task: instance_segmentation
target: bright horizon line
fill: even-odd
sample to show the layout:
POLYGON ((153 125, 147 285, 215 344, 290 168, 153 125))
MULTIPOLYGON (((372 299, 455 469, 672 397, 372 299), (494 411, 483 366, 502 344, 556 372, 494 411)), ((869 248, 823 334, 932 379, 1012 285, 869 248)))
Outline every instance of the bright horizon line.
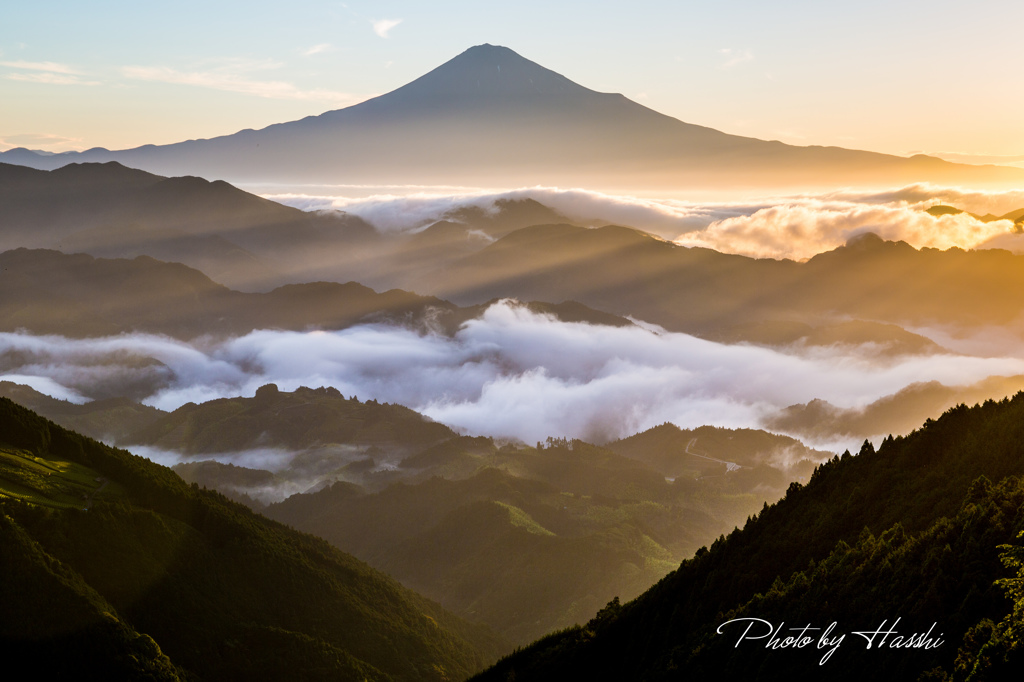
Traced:
MULTIPOLYGON (((1024 168, 1024 154, 994 154, 958 151, 925 151, 921 150, 901 151, 884 151, 834 143, 812 142, 799 143, 795 142, 783 142, 786 144, 799 147, 839 147, 852 150, 871 152, 907 158, 917 155, 925 155, 956 163, 972 165, 995 165, 1024 168)), ((147 142, 127 147, 106 147, 98 145, 78 145, 73 148, 57 151, 21 144, 10 144, 0 137, 0 153, 18 149, 23 149, 44 155, 60 155, 70 153, 79 153, 92 150, 125 151, 145 146, 164 146, 189 141, 201 141, 232 135, 250 128, 240 127, 230 132, 204 137, 190 137, 169 142, 155 143, 147 142)), ((376 93, 337 109, 328 109, 317 114, 312 113, 295 119, 270 123, 254 130, 261 130, 267 127, 294 122, 303 118, 319 116, 330 112, 350 108, 394 91, 403 85, 383 93, 376 93)), ((623 96, 637 104, 685 123, 693 125, 700 125, 731 135, 741 135, 724 128, 708 124, 695 124, 649 106, 620 92, 602 94, 615 94, 623 96)), ((755 138, 770 141, 782 141, 768 138, 755 138)), ((489 188, 460 188, 478 190, 489 188)))
POLYGON ((175 13, 123 0, 110 0, 99 5, 67 4, 58 23, 37 2, 11 6, 0 29, 0 97, 6 104, 0 127, 0 150, 20 147, 51 152, 99 147, 116 150, 222 136, 340 109, 402 86, 476 44, 502 45, 592 90, 616 93, 679 120, 736 135, 802 146, 812 144, 906 156, 914 149, 977 163, 984 157, 1024 157, 1024 133, 1014 113, 1024 110, 1024 92, 1010 87, 1024 66, 1016 34, 1024 15, 1024 5, 1008 0, 983 0, 964 13, 933 8, 924 16, 912 0, 869 0, 853 5, 806 6, 806 0, 784 0, 769 7, 757 1, 675 3, 662 0, 603 6, 599 12, 580 0, 524 0, 514 6, 469 6, 449 0, 434 3, 298 0, 288 7, 237 0, 181 0, 175 13))

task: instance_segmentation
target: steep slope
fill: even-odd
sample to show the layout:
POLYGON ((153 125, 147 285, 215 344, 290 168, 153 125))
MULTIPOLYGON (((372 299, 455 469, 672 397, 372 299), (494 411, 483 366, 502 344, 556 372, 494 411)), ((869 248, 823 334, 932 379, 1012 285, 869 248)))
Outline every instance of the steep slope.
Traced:
POLYGON ((730 135, 665 116, 619 95, 594 92, 503 47, 479 44, 405 86, 352 107, 223 137, 113 152, 103 150, 42 156, 19 149, 0 154, 0 158, 51 169, 75 160, 116 161, 161 173, 204 175, 235 180, 484 185, 553 184, 644 190, 685 186, 770 186, 945 182, 1019 182, 1024 172, 1013 168, 962 166, 924 156, 907 158, 829 147, 799 147, 730 135))
POLYGON ((102 483, 88 511, 48 508, 31 503, 32 495, 14 495, 30 502, 2 501, 4 542, 22 555, 34 552, 38 558, 11 566, 19 573, 4 580, 34 590, 22 596, 57 609, 65 602, 60 592, 43 593, 48 579, 34 577, 44 564, 73 584, 78 597, 66 596, 69 609, 73 599, 87 598, 109 613, 68 617, 66 633, 52 631, 48 611, 25 613, 17 636, 4 629, 3 650, 15 654, 11 664, 34 652, 52 655, 69 640, 79 652, 99 636, 102 645, 86 673, 109 678, 127 663, 118 657, 134 648, 139 652, 138 667, 159 667, 165 678, 172 674, 171 662, 196 679, 280 679, 285 676, 313 679, 449 679, 465 677, 496 651, 496 640, 323 542, 271 522, 216 494, 190 487, 167 469, 68 432, 3 399, 0 403, 0 446, 7 459, 87 467, 117 491, 102 483), (133 639, 132 629, 149 637, 133 639))
POLYGON ((75 573, 49 554, 19 525, 6 513, 0 512, 0 572, 5 577, 0 583, 0 602, 3 606, 3 617, 0 621, 0 654, 11 665, 21 662, 29 665, 36 676, 51 679, 131 679, 174 680, 187 679, 185 672, 174 665, 148 635, 141 634, 114 615, 115 609, 75 573))
POLYGON ((7 381, 0 381, 0 397, 7 398, 66 428, 95 439, 116 443, 123 440, 127 435, 148 425, 166 413, 158 409, 120 397, 92 401, 84 404, 77 404, 53 398, 27 386, 7 381))
POLYGON ((942 668, 964 680, 976 663, 993 666, 992 676, 971 679, 1008 679, 1008 671, 1019 667, 1024 649, 993 622, 1018 623, 995 580, 1013 575, 1000 563, 1001 545, 1014 542, 1024 527, 1024 488, 1019 477, 1024 469, 1024 393, 1013 399, 954 409, 905 438, 887 439, 877 452, 867 443, 857 456, 844 455, 820 466, 807 486, 792 485, 784 500, 765 509, 745 526, 704 549, 638 599, 628 604, 611 603, 590 624, 551 635, 499 664, 479 679, 506 679, 513 674, 534 680, 592 676, 601 679, 676 679, 681 675, 716 675, 724 679, 812 679, 826 673, 830 679, 914 679, 937 668, 931 679, 944 679, 942 668), (735 618, 759 618, 775 627, 817 628, 806 650, 767 646, 768 639, 738 641, 748 620, 719 628, 735 618), (829 660, 815 643, 831 622, 836 622, 832 636, 846 636, 829 660), (870 651, 865 633, 892 627, 895 631, 884 646, 877 635, 870 651), (907 646, 910 633, 918 633, 919 646, 907 646))

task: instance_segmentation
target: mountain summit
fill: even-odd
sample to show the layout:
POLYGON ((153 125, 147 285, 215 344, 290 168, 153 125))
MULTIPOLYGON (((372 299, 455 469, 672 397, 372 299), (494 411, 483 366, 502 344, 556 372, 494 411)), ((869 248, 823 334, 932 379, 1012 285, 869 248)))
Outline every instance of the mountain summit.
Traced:
POLYGON ((621 96, 590 90, 503 47, 484 44, 469 49, 421 77, 389 93, 341 110, 222 137, 112 152, 101 148, 80 153, 41 155, 18 149, 0 155, 0 160, 47 169, 78 161, 111 161, 168 175, 192 174, 244 182, 279 182, 492 185, 549 184, 625 190, 678 189, 682 187, 774 187, 896 184, 922 181, 975 184, 1022 183, 1024 169, 956 165, 926 156, 907 158, 829 147, 798 147, 731 135, 666 116, 621 96))
POLYGON ((469 49, 442 65, 388 95, 395 100, 404 97, 462 97, 480 95, 503 97, 519 97, 535 95, 564 95, 576 93, 592 92, 557 73, 526 59, 507 47, 484 44, 469 49))

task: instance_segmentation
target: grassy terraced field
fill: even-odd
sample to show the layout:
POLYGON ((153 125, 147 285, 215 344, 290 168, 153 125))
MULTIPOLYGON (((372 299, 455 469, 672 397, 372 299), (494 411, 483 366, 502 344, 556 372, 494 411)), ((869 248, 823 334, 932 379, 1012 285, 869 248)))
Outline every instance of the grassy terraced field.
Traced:
POLYGON ((22 450, 0 449, 0 496, 49 507, 87 509, 94 499, 120 495, 124 492, 118 484, 109 481, 90 468, 71 462, 46 459, 32 455, 22 450))

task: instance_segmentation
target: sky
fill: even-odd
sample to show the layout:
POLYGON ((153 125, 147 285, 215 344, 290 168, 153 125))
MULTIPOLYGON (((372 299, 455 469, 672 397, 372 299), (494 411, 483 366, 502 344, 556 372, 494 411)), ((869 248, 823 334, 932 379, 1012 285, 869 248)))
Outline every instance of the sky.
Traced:
POLYGON ((797 144, 833 145, 898 154, 921 152, 960 155, 954 160, 1024 163, 1024 89, 1018 86, 1024 63, 1019 41, 1024 5, 1018 0, 982 0, 970 3, 941 0, 863 0, 857 3, 802 0, 636 0, 632 2, 528 0, 500 4, 453 0, 425 2, 292 0, 286 3, 255 0, 94 1, 40 0, 30 3, 6 3, 0 23, 0 150, 21 146, 55 152, 99 146, 119 149, 221 135, 323 113, 393 90, 479 43, 501 44, 591 89, 622 94, 670 116, 736 134, 797 144))

